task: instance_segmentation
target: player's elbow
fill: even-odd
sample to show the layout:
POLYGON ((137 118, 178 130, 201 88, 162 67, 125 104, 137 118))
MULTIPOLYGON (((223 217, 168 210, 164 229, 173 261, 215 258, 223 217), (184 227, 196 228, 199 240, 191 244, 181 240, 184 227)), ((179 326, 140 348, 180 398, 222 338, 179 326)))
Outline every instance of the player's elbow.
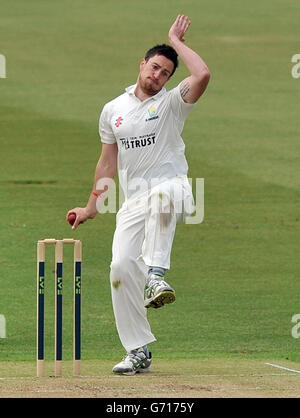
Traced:
POLYGON ((117 172, 117 164, 115 160, 109 160, 111 161, 107 161, 103 164, 102 169, 105 173, 106 177, 110 178, 114 178, 117 172))
POLYGON ((209 82, 211 75, 211 74, 208 68, 203 70, 202 70, 200 74, 197 76, 196 81, 196 85, 198 85, 198 89, 201 95, 203 94, 209 82))
POLYGON ((193 74, 193 85, 201 91, 206 88, 206 87, 209 82, 211 75, 211 74, 208 68, 206 66, 204 69, 200 70, 197 74, 193 74))
POLYGON ((199 75, 199 83, 206 86, 209 82, 210 80, 211 74, 208 68, 203 69, 199 75))

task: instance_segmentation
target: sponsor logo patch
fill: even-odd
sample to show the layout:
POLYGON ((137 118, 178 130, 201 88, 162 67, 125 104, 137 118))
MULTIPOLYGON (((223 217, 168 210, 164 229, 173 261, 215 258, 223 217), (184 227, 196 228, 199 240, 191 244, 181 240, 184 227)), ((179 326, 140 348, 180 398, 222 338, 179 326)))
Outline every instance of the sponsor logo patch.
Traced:
POLYGON ((153 105, 150 105, 152 106, 148 109, 148 113, 150 117, 145 120, 146 122, 157 119, 160 117, 157 115, 157 111, 153 105))

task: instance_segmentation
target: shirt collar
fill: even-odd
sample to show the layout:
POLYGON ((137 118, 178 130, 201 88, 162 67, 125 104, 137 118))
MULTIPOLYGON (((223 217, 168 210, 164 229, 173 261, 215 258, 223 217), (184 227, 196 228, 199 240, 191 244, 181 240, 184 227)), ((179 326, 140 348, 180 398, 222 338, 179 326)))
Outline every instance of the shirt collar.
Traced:
MULTIPOLYGON (((145 100, 153 99, 156 100, 160 98, 160 97, 166 93, 166 90, 164 86, 156 95, 152 96, 145 100)), ((125 91, 126 91, 128 95, 136 97, 134 93, 134 92, 136 88, 137 84, 135 84, 126 88, 125 91)))

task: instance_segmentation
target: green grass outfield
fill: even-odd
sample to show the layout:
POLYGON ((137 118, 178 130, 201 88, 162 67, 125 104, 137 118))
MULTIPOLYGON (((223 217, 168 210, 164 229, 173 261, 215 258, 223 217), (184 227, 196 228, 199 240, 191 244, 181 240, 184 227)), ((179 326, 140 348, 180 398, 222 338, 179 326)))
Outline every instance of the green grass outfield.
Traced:
MULTIPOLYGON (((168 280, 177 290, 176 304, 148 313, 157 342, 151 346, 154 358, 171 359, 235 358, 300 361, 300 340, 292 337, 292 315, 300 313, 300 215, 299 80, 291 77, 291 56, 300 52, 299 0, 230 0, 106 1, 59 1, 1 1, 0 54, 5 55, 7 78, 0 81, 0 314, 5 315, 7 324, 7 339, 0 339, 0 361, 34 361, 36 353, 36 244, 38 239, 70 237, 81 239, 84 247, 83 282, 82 359, 118 361, 123 353, 115 328, 110 295, 109 268, 115 220, 114 214, 100 215, 73 232, 64 219, 67 209, 86 203, 101 148, 98 132, 98 118, 103 105, 136 80, 139 62, 145 51, 156 43, 167 42, 168 29, 179 12, 191 16, 192 24, 186 38, 188 44, 204 57, 213 74, 208 89, 188 119, 183 135, 192 178, 205 178, 205 218, 202 224, 181 226, 177 229, 168 280)), ((53 251, 49 248, 47 289, 46 354, 48 361, 53 357, 53 251)), ((65 359, 72 359, 71 281, 65 278, 64 329, 65 359)), ((182 63, 168 87, 174 87, 187 73, 182 63)), ((71 251, 66 250, 65 274, 72 275, 71 251)))

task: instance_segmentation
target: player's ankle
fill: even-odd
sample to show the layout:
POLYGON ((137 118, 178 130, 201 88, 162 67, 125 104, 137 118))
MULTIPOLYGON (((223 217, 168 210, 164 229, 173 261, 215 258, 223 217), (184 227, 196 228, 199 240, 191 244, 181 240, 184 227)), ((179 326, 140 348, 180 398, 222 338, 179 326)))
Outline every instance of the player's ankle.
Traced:
POLYGON ((161 267, 154 266, 150 266, 148 272, 148 281, 154 278, 161 279, 163 279, 165 274, 165 269, 161 267))

